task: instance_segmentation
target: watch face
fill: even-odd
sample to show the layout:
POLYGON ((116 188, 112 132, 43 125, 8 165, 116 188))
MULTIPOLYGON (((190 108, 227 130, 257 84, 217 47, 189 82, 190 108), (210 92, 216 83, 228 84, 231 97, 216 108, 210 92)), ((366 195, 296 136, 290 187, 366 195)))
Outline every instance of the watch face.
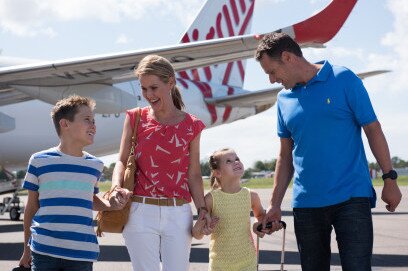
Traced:
POLYGON ((390 170, 390 171, 382 176, 383 180, 390 178, 390 179, 395 180, 397 179, 398 175, 396 171, 394 170, 390 170))
POLYGON ((389 178, 394 180, 397 179, 398 175, 396 171, 395 170, 391 170, 388 174, 389 174, 389 178))

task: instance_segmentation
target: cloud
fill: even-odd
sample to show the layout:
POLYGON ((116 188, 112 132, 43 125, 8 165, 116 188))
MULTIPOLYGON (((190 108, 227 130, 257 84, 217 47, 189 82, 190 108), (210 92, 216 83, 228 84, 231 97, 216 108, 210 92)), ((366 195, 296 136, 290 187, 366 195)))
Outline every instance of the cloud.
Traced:
POLYGON ((120 34, 118 38, 117 38, 115 43, 120 44, 125 44, 129 43, 130 40, 129 39, 125 34, 120 34))
POLYGON ((391 13, 394 19, 393 26, 381 41, 382 46, 389 47, 389 53, 385 54, 369 54, 367 66, 372 69, 391 69, 391 73, 373 78, 369 80, 365 83, 372 99, 373 104, 387 139, 392 156, 398 156, 405 160, 408 158, 408 141, 406 140, 408 133, 408 127, 404 124, 408 118, 407 108, 408 92, 406 91, 408 67, 408 41, 406 38, 408 34, 408 2, 403 0, 391 0, 387 2, 387 6, 391 13))
POLYGON ((178 1, 156 0, 89 0, 85 1, 81 0, 28 0, 24 1, 0 0, 0 29, 18 36, 36 36, 41 35, 51 37, 58 35, 53 29, 52 25, 58 22, 66 22, 82 20, 94 20, 106 23, 118 23, 124 20, 136 21, 150 13, 154 16, 172 16, 181 22, 186 25, 193 20, 203 1, 195 0, 182 0, 178 1), (159 15, 157 14, 157 10, 160 10, 159 15))
POLYGON ((323 48, 325 49, 318 48, 314 48, 303 50, 306 59, 315 60, 327 59, 328 57, 326 56, 329 56, 333 63, 338 59, 351 59, 363 62, 364 61, 366 61, 366 57, 363 49, 359 48, 349 48, 337 46, 335 47, 329 46, 331 47, 323 48))
POLYGON ((378 62, 379 59, 387 62, 382 62, 383 64, 388 65, 394 70, 393 74, 392 83, 389 87, 400 94, 404 94, 408 98, 406 87, 407 83, 406 76, 408 72, 408 42, 407 38, 408 32, 408 2, 401 0, 396 0, 392 1, 388 1, 388 7, 393 15, 394 19, 393 27, 390 32, 385 35, 382 41, 382 44, 391 48, 394 54, 388 56, 388 58, 383 56, 372 56, 371 62, 378 62))
POLYGON ((201 159, 206 161, 210 155, 216 150, 227 147, 233 148, 237 153, 243 162, 246 168, 252 167, 254 162, 260 160, 270 160, 276 157, 280 146, 279 143, 279 139, 276 132, 276 108, 274 107, 264 112, 248 118, 219 126, 209 129, 204 130, 200 140, 202 152, 201 159))

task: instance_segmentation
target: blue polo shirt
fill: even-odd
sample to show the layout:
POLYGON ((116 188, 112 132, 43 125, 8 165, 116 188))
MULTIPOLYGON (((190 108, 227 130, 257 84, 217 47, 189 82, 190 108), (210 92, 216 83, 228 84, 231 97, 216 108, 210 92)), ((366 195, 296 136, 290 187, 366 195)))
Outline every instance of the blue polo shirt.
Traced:
POLYGON ((367 92, 360 78, 345 67, 333 66, 327 61, 317 63, 323 65, 319 72, 305 85, 298 85, 290 90, 284 89, 279 93, 277 103, 278 125, 278 136, 282 138, 291 138, 294 142, 293 157, 294 173, 293 196, 293 208, 322 207, 344 202, 352 197, 374 197, 373 190, 361 135, 361 127, 371 123, 377 120, 367 92))

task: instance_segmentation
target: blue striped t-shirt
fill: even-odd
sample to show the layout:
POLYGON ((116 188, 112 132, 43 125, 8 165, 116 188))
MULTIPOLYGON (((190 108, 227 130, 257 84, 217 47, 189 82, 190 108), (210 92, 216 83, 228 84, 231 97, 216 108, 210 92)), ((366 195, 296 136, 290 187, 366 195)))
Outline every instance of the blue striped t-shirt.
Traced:
POLYGON ((102 161, 87 153, 80 157, 66 155, 55 147, 50 149, 33 154, 30 159, 23 187, 39 193, 39 208, 32 221, 30 245, 32 251, 41 254, 64 259, 84 261, 96 261, 99 254, 99 247, 92 223, 93 219, 93 195, 99 192, 97 183, 101 174, 103 167, 102 161))

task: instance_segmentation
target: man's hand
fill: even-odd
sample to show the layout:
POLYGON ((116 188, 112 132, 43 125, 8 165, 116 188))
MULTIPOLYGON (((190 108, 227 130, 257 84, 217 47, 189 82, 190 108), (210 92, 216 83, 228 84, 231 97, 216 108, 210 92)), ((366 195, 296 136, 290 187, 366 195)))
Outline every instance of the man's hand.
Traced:
POLYGON ((282 225, 279 221, 281 220, 281 211, 280 207, 276 207, 270 206, 267 211, 263 218, 262 223, 262 232, 267 234, 271 234, 276 231, 280 230, 283 226, 282 225), (272 227, 269 229, 266 228, 266 224, 269 222, 272 222, 272 227))
POLYGON ((387 204, 386 209, 391 212, 394 212, 399 204, 401 200, 402 196, 401 192, 397 184, 396 180, 387 180, 387 178, 384 182, 384 187, 383 187, 381 199, 387 204))

